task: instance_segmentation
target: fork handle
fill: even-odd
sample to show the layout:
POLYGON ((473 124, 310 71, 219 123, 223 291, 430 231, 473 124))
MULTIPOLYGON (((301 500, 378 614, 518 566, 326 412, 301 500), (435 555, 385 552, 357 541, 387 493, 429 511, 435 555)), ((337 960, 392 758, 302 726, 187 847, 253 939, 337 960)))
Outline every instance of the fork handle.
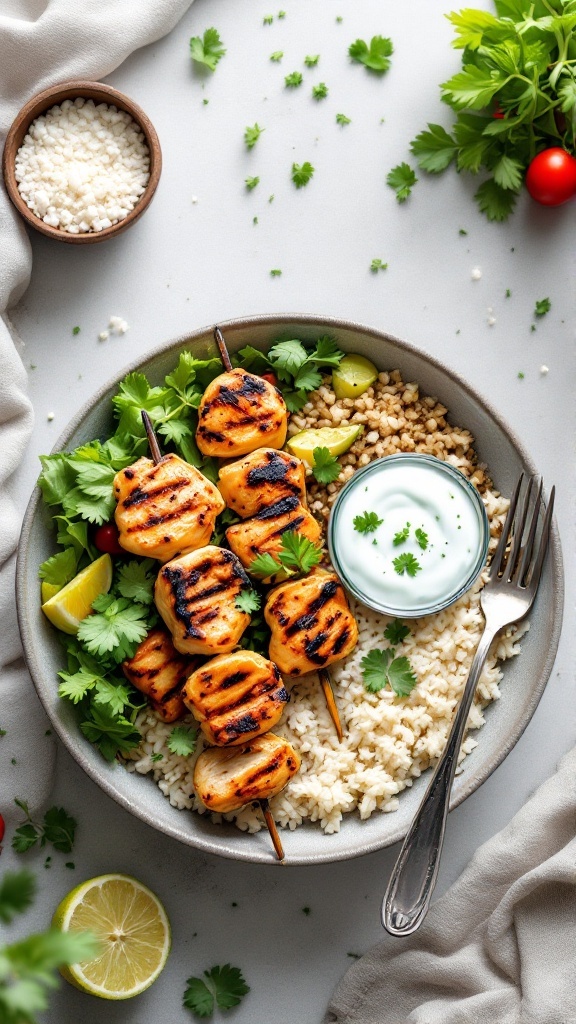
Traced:
POLYGON ((382 906, 382 924, 391 935, 402 937, 410 935, 417 930, 426 915, 437 877, 453 780, 469 713, 478 681, 492 642, 498 631, 485 626, 469 672, 462 698, 453 721, 447 744, 438 762, 425 795, 410 827, 391 875, 382 906))

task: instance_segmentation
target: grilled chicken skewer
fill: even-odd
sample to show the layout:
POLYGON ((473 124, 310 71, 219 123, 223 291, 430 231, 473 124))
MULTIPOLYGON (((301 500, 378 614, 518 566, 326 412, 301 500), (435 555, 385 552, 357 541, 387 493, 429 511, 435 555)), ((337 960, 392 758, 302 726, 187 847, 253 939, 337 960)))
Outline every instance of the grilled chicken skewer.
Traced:
POLYGON ((289 531, 296 532, 314 543, 321 537, 321 527, 317 521, 299 501, 297 497, 286 497, 270 506, 263 506, 253 518, 232 526, 226 530, 226 536, 229 546, 249 572, 252 562, 261 554, 268 553, 274 556, 282 549, 282 536, 289 531))
POLYGON ((217 326, 213 331, 226 371, 212 381, 205 390, 198 411, 198 426, 196 432, 196 442, 201 452, 206 455, 227 458, 248 454, 265 443, 278 448, 282 447, 286 439, 288 415, 285 403, 279 390, 261 377, 239 368, 233 368, 220 330, 217 326))
POLYGON ((253 801, 259 801, 279 860, 284 860, 284 852, 267 801, 282 790, 300 767, 300 757, 288 741, 271 733, 266 733, 241 746, 211 747, 203 751, 197 759, 194 770, 194 786, 197 794, 208 809, 220 813, 226 813, 236 810, 253 801))
POLYGON ((115 518, 119 533, 119 543, 125 550, 144 557, 151 557, 163 562, 207 544, 212 534, 216 518, 226 505, 217 487, 195 468, 173 453, 162 456, 148 414, 143 410, 142 417, 148 436, 152 459, 144 457, 116 474, 113 486, 117 502, 115 518))
POLYGON ((182 717, 186 710, 183 698, 183 690, 191 671, 197 668, 199 659, 190 659, 183 657, 175 650, 169 635, 164 629, 154 628, 138 646, 133 656, 122 663, 122 670, 132 685, 147 696, 153 710, 168 724, 182 717))

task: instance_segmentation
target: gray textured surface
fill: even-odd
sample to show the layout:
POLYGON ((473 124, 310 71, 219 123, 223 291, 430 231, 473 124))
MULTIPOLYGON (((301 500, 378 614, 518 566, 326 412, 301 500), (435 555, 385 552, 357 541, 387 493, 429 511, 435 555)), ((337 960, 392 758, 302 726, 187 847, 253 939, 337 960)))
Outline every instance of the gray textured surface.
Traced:
MULTIPOLYGON (((510 422, 548 481, 559 484, 558 518, 568 567, 574 558, 574 304, 573 209, 543 210, 523 199, 507 226, 490 225, 478 215, 471 197, 475 184, 450 172, 440 179, 422 179, 403 208, 383 182, 388 169, 408 157, 407 142, 428 121, 448 118, 436 88, 459 66, 459 55, 449 47, 450 27, 441 14, 451 6, 411 0, 389 8, 376 1, 288 0, 285 19, 263 27, 261 17, 275 9, 231 0, 198 0, 169 38, 133 56, 109 81, 140 101, 159 130, 166 162, 158 196, 142 221, 116 241, 81 252, 35 237, 33 283, 13 318, 23 339, 37 421, 27 461, 13 485, 22 510, 37 474, 36 454, 49 449, 71 415, 113 372, 166 339, 217 320, 263 312, 309 312, 355 319, 404 338, 444 361, 469 380, 510 422), (382 80, 347 62, 346 48, 354 38, 389 33, 397 47, 392 70, 382 80), (206 86, 188 67, 187 40, 214 23, 230 51, 206 86), (283 75, 300 67, 306 53, 321 53, 321 62, 295 93, 283 90, 283 75), (291 161, 311 160, 317 173, 307 188, 296 193, 288 177, 291 161), (125 338, 96 341, 112 313, 125 317, 131 328, 125 338), (267 129, 251 154, 241 144, 244 127, 257 121, 267 129), (530 332, 535 299, 551 297, 552 311, 530 332), (312 83, 327 82, 331 95, 318 104, 309 97, 312 83), (389 269, 374 276, 367 268, 375 256, 389 262, 389 269), (259 187, 247 195, 242 180, 258 173, 259 187), (281 66, 268 62, 268 55, 279 48, 286 52, 281 66), (334 124, 337 111, 353 118, 344 129, 334 124), (471 281, 474 266, 482 267, 482 279, 471 281), (488 327, 488 307, 493 309, 497 324, 488 327), (272 267, 282 268, 282 278, 269 278, 272 267)), ((190 1020, 180 1006, 186 976, 228 960, 242 967, 253 990, 230 1020, 253 1024, 319 1021, 332 986, 350 963, 347 953, 360 953, 381 937, 378 906, 395 848, 358 861, 269 872, 258 865, 236 864, 199 854, 146 827, 103 795, 61 748, 55 797, 81 821, 72 873, 57 855, 49 872, 42 869, 44 854, 25 858, 40 873, 41 891, 35 908, 21 921, 21 929, 43 926, 71 882, 108 870, 127 870, 152 886, 165 902, 174 926, 174 949, 164 975, 150 991, 129 1005, 102 1004, 65 987, 56 995, 45 1021, 142 1024, 190 1020)), ((575 739, 573 581, 568 573, 566 628, 550 682, 530 726, 512 753, 482 788, 451 815, 438 893, 454 880, 479 844, 502 827, 575 739)), ((17 764, 7 795, 17 794, 17 764)), ((16 859, 5 848, 3 868, 16 859)))

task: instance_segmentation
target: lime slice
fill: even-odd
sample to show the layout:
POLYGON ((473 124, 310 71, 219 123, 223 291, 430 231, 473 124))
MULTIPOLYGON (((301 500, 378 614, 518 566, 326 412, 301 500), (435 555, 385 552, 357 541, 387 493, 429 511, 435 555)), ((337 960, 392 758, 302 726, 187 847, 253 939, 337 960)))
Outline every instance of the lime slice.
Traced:
POLYGON ((42 611, 58 629, 68 634, 75 634, 81 621, 90 613, 93 602, 99 595, 108 591, 112 581, 112 560, 109 554, 105 554, 91 563, 55 594, 42 604, 42 611))
POLYGON ((51 598, 62 589, 59 585, 47 583, 46 581, 43 581, 41 585, 41 595, 42 603, 46 603, 51 598))
POLYGON ((363 394, 377 378, 378 370, 372 362, 360 355, 353 354, 344 356, 337 368, 332 371, 332 383, 333 389, 338 399, 348 398, 353 399, 363 394))
POLYGON ((349 424, 345 426, 314 428, 306 429, 291 437, 287 442, 286 447, 296 456, 312 466, 314 461, 313 456, 314 449, 318 447, 327 447, 331 455, 336 456, 340 455, 347 451, 357 438, 362 429, 362 424, 349 424))
POLYGON ((164 967, 170 950, 170 926, 165 910, 156 896, 146 887, 131 877, 119 874, 107 874, 92 879, 76 887, 62 900, 53 917, 52 925, 63 932, 90 931, 101 943, 100 952, 95 958, 60 969, 63 977, 78 988, 93 995, 112 1000, 127 999, 139 994, 153 983, 164 967))

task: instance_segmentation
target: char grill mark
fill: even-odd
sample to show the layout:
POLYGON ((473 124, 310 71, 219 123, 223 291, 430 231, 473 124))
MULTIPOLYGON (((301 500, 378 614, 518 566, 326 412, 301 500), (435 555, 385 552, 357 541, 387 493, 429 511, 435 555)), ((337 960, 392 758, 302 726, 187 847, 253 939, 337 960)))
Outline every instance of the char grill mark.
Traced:
MULTIPOLYGON (((262 767, 248 777, 245 782, 245 786, 252 786, 257 783, 259 779, 271 774, 277 770, 280 766, 281 762, 281 757, 277 755, 262 767)), ((240 794, 242 791, 236 791, 240 794)))
MULTIPOLYGON (((198 567, 191 573, 187 575, 179 568, 173 569, 166 565, 162 570, 162 575, 169 583, 174 599, 174 604, 173 608, 176 618, 180 620, 185 628, 186 636, 193 639, 201 639, 204 635, 202 631, 198 630, 192 620, 191 606, 203 597, 210 596, 216 593, 224 593, 236 586, 231 572, 229 578, 208 588, 196 595, 188 595, 188 587, 195 584, 199 579, 202 573, 210 567, 211 562, 207 560, 198 567)), ((214 618, 218 615, 218 609, 208 611, 202 618, 196 617, 196 622, 207 621, 214 618)))
POLYGON ((333 654, 338 654, 341 650, 349 638, 350 634, 349 628, 346 626, 339 635, 334 641, 331 646, 333 654))
POLYGON ((197 497, 189 499, 178 507, 171 510, 163 514, 148 517, 145 521, 135 524, 127 528, 126 533, 140 532, 151 529, 159 525, 163 525, 171 521, 180 519, 183 514, 196 508, 198 504, 197 497))
MULTIPOLYGON (((286 636, 292 636, 301 631, 310 629, 317 624, 317 612, 331 599, 335 596, 339 586, 336 581, 331 580, 324 584, 320 593, 308 606, 306 612, 292 623, 286 630, 286 636)), ((279 621, 283 624, 279 615, 279 621)))
MULTIPOLYGON (((298 497, 285 497, 280 499, 273 504, 262 508, 257 512, 254 518, 258 520, 264 520, 271 519, 290 512, 296 509, 301 505, 298 497)), ((293 528, 292 524, 289 525, 293 528)))
POLYGON ((295 494, 300 494, 300 490, 299 486, 286 480, 287 475, 289 470, 297 468, 297 463, 293 460, 287 461, 278 454, 273 452, 267 452, 266 457, 268 461, 267 465, 254 467, 247 474, 246 481, 249 487, 256 488, 263 484, 284 482, 288 489, 295 494))
MULTIPOLYGON (((137 486, 134 489, 122 503, 123 508, 128 508, 155 499, 168 492, 175 491, 184 487, 191 482, 187 479, 180 478, 162 485, 158 487, 147 489, 137 486)), ((127 475, 127 470, 124 474, 127 475)))
MULTIPOLYGON (((201 425, 198 428, 198 433, 207 441, 225 442, 225 438, 222 433, 210 430, 205 427, 201 425)), ((202 413, 203 417, 206 413, 206 408, 202 413)))

